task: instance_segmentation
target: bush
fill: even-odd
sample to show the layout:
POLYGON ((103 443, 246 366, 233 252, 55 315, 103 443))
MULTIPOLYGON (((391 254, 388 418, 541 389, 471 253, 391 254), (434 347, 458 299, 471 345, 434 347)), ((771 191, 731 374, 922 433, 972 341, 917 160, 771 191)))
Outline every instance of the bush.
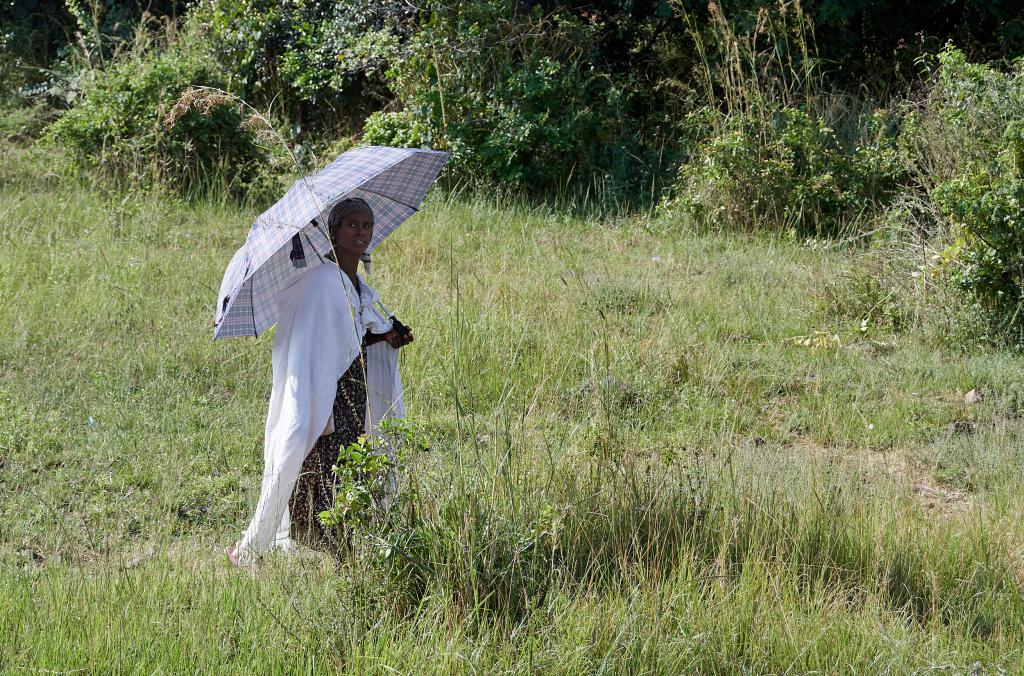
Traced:
POLYGON ((255 105, 268 108, 272 101, 293 123, 294 134, 300 135, 306 130, 326 131, 338 126, 345 134, 357 131, 361 120, 391 98, 384 82, 383 72, 412 27, 414 14, 411 4, 398 0, 358 0, 342 3, 319 0, 295 0, 285 3, 262 0, 228 0, 196 6, 192 14, 209 27, 212 46, 226 71, 232 73, 240 94, 255 105))
POLYGON ((453 153, 446 172, 454 178, 477 184, 499 186, 535 196, 546 196, 600 189, 602 202, 634 202, 638 194, 649 195, 651 177, 658 165, 662 128, 645 120, 644 115, 657 115, 636 105, 628 77, 610 72, 601 62, 600 41, 607 27, 593 16, 588 20, 564 8, 543 16, 537 7, 530 14, 516 14, 512 3, 502 0, 437 7, 407 45, 408 55, 392 64, 388 72, 389 83, 402 105, 402 113, 373 116, 367 130, 372 141, 430 142, 453 153))
POLYGON ((378 111, 369 116, 365 123, 363 131, 363 142, 369 145, 378 145, 402 147, 430 147, 432 135, 428 125, 407 111, 395 112, 378 111))
POLYGON ((113 178, 146 177, 155 180, 166 180, 183 190, 223 185, 236 192, 243 190, 267 156, 252 134, 240 127, 242 118, 237 106, 227 103, 187 112, 172 126, 164 126, 165 117, 185 88, 193 85, 224 87, 227 79, 204 50, 191 47, 193 41, 186 38, 173 41, 163 49, 129 55, 98 75, 83 92, 81 102, 52 125, 47 132, 47 140, 65 145, 78 165, 99 170, 113 178))
POLYGON ((972 303, 971 312, 983 318, 987 337, 996 338, 1024 347, 1024 206, 1024 61, 1019 61, 1006 70, 985 64, 970 63, 961 50, 949 47, 935 58, 933 85, 912 118, 911 132, 915 163, 915 179, 927 188, 939 214, 948 223, 950 243, 940 255, 949 280, 972 303))
POLYGON ((961 50, 949 46, 930 60, 930 84, 926 94, 906 118, 904 135, 913 151, 913 167, 916 181, 929 188, 978 171, 987 171, 1003 148, 1005 131, 1013 121, 1022 119, 1024 108, 1024 60, 1005 71, 991 65, 970 62, 961 50))
POLYGON ((741 230, 780 229, 806 236, 835 235, 865 216, 884 210, 904 175, 893 116, 884 110, 868 111, 867 105, 839 92, 825 92, 823 71, 815 55, 813 23, 797 3, 768 7, 757 3, 753 24, 729 19, 717 3, 708 4, 708 21, 691 23, 690 32, 702 61, 694 73, 701 102, 688 117, 697 122, 694 147, 679 173, 676 196, 667 204, 684 212, 698 227, 741 230))
POLYGON ((763 121, 749 115, 725 119, 721 130, 700 146, 694 157, 681 170, 681 195, 675 202, 702 227, 743 229, 792 229, 803 235, 832 235, 865 211, 882 209, 895 192, 904 172, 899 162, 895 138, 885 132, 885 113, 876 113, 867 120, 867 133, 853 150, 843 149, 834 131, 823 121, 799 109, 783 108, 763 121))
POLYGON ((978 304, 994 333, 1005 338, 1020 347, 1024 346, 1024 197, 1024 143, 1018 134, 1008 154, 1016 155, 1014 172, 994 176, 984 172, 951 181, 935 190, 935 200, 954 224, 959 227, 955 241, 945 252, 954 283, 978 304))

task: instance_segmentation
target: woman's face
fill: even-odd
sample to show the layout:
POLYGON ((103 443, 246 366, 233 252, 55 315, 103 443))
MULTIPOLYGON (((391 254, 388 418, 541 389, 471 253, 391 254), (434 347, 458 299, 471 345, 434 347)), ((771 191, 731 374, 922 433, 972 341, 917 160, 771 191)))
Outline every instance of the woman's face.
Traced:
POLYGON ((357 212, 345 215, 339 224, 332 228, 331 234, 335 248, 341 253, 353 255, 361 255, 366 252, 373 235, 373 222, 371 214, 357 212))

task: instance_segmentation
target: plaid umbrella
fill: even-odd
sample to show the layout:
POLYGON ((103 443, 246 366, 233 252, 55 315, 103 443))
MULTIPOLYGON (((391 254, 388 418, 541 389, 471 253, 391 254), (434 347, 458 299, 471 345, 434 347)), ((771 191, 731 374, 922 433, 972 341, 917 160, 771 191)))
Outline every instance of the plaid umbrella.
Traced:
POLYGON ((364 147, 347 151, 322 170, 293 184, 284 197, 256 219, 243 246, 233 256, 224 275, 216 307, 214 338, 258 335, 275 324, 277 319, 274 297, 290 278, 308 265, 324 261, 324 257, 331 249, 324 222, 334 204, 345 198, 361 197, 374 211, 374 235, 367 251, 372 251, 377 245, 415 212, 449 155, 445 152, 412 148, 364 147))

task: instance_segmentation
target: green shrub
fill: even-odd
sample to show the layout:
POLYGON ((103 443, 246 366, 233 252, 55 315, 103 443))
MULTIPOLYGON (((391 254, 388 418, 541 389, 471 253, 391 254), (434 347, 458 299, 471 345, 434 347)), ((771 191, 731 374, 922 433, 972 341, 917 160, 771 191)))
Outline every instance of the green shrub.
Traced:
POLYGON ((1005 337, 1011 342, 1024 347, 1024 201, 1024 179, 1018 169, 1017 175, 993 176, 981 173, 948 182, 935 190, 935 199, 945 213, 959 229, 956 239, 945 252, 954 283, 978 304, 995 334, 1005 337))
POLYGON ((931 60, 931 85, 923 99, 906 121, 904 135, 913 151, 915 177, 922 185, 932 188, 941 183, 989 168, 1004 147, 1004 136, 1009 125, 1015 120, 1024 119, 1024 61, 1018 61, 1010 69, 1002 70, 992 65, 969 62, 962 50, 949 46, 931 60))
POLYGON ((307 130, 322 132, 338 126, 344 134, 356 131, 363 118, 390 98, 382 74, 413 25, 414 11, 409 3, 398 0, 356 0, 340 3, 317 0, 295 0, 285 3, 262 0, 226 0, 197 6, 191 12, 209 27, 211 44, 225 70, 231 73, 239 93, 254 105, 280 108, 293 124, 293 131, 298 135, 307 130))
POLYGON ((970 63, 961 50, 949 47, 935 58, 934 84, 913 119, 912 134, 917 182, 927 187, 939 214, 948 221, 950 243, 942 253, 942 262, 954 287, 964 294, 972 305, 970 311, 983 318, 988 336, 1024 346, 1024 196, 1024 60, 1004 70, 988 64, 970 63))
POLYGON ((392 64, 388 72, 389 83, 403 105, 402 114, 373 117, 367 131, 374 142, 386 139, 428 141, 453 153, 446 171, 456 179, 544 196, 599 189, 603 201, 626 202, 650 191, 651 172, 658 163, 659 148, 654 146, 657 133, 645 129, 644 112, 636 106, 627 77, 609 72, 600 61, 600 41, 607 26, 562 8, 542 16, 539 11, 517 15, 507 0, 437 7, 407 45, 408 55, 392 64))
POLYGON ((363 130, 363 140, 365 144, 404 147, 429 147, 431 136, 429 126, 408 111, 392 112, 378 111, 369 116, 366 121, 363 130))
POLYGON ((795 108, 784 108, 763 121, 750 116, 727 117, 719 131, 702 144, 681 171, 681 195, 675 202, 702 227, 743 229, 792 229, 803 235, 829 235, 840 231, 846 223, 866 210, 882 209, 896 190, 903 174, 893 136, 884 132, 884 113, 876 113, 868 120, 867 133, 853 150, 844 150, 832 128, 822 120, 795 108))
POLYGON ((164 125, 165 117, 186 88, 193 85, 219 87, 226 86, 226 79, 210 56, 201 49, 191 47, 188 38, 172 42, 165 50, 153 50, 122 59, 87 84, 79 104, 49 127, 46 139, 64 145, 78 165, 98 170, 113 178, 143 177, 168 181, 183 190, 220 185, 236 191, 243 189, 255 176, 266 155, 252 134, 240 127, 242 118, 237 106, 229 102, 210 106, 205 110, 190 109, 174 125, 164 125))

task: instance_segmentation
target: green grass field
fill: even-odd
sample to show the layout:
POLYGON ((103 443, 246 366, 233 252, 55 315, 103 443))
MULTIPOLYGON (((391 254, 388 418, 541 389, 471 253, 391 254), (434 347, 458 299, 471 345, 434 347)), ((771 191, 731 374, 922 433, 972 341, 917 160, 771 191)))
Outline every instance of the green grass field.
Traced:
POLYGON ((310 552, 269 559, 253 572, 231 569, 221 551, 246 527, 259 488, 272 337, 212 342, 213 303, 226 261, 243 240, 255 212, 214 202, 189 203, 129 188, 116 194, 46 170, 45 156, 6 149, 0 165, 0 666, 4 671, 290 673, 347 670, 357 673, 999 672, 1024 670, 1024 560, 1021 476, 1024 357, 1009 352, 951 349, 928 319, 861 332, 859 319, 836 307, 864 255, 852 250, 763 237, 694 234, 680 224, 634 219, 601 222, 437 196, 375 255, 375 286, 417 337, 402 365, 410 414, 431 446, 410 456, 399 520, 409 525, 390 535, 366 533, 341 563, 310 552), (977 387, 984 401, 967 405, 963 394, 977 387))

